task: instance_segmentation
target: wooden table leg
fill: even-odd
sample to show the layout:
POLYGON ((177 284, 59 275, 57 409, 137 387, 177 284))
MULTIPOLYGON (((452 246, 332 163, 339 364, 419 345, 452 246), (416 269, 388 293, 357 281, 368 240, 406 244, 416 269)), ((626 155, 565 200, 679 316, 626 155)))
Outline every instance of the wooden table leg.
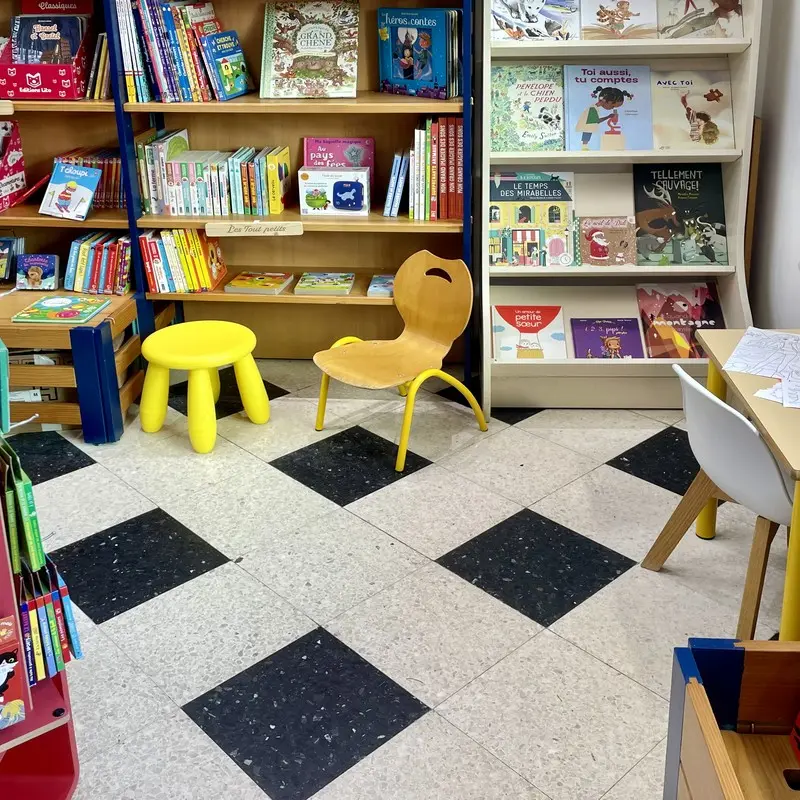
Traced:
MULTIPOLYGON (((705 506, 697 518, 696 529, 696 535, 700 538, 709 540, 714 538, 716 534, 717 499, 713 498, 705 506)), ((722 376, 713 363, 709 359, 707 379, 707 389, 714 395, 724 401, 726 397, 726 385, 722 376)))
POLYGON ((796 482, 795 486, 791 528, 792 534, 789 539, 780 633, 780 641, 800 641, 800 482, 796 482))

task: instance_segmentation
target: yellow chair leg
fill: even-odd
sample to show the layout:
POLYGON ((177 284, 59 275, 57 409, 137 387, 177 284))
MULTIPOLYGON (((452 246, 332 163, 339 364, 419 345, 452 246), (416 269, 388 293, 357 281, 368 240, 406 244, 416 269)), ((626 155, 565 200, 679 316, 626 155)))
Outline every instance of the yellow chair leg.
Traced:
POLYGON ((780 641, 800 641, 800 532, 800 488, 800 482, 796 482, 794 491, 793 508, 790 527, 793 532, 789 541, 786 570, 780 633, 780 641))
POLYGON ((407 397, 410 384, 411 383, 407 382, 397 386, 397 390, 401 397, 407 397))
POLYGON ((238 388, 244 409, 250 421, 256 424, 264 424, 268 421, 270 416, 269 399, 261 376, 255 361, 251 354, 234 363, 234 370, 238 388))
MULTIPOLYGON (((718 502, 716 497, 709 500, 698 516, 696 522, 696 534, 700 539, 710 540, 715 538, 716 532, 716 523, 718 502)), ((710 392, 723 401, 726 399, 726 385, 722 376, 709 359, 707 378, 707 387, 710 392)))
MULTIPOLYGON (((323 372, 321 382, 317 413, 315 424, 315 430, 320 431, 324 430, 324 422, 330 378, 327 374, 323 372)), ((348 336, 339 339, 329 348, 332 349, 353 343, 363 341, 358 337, 352 336, 348 336)))
POLYGON ((143 388, 140 407, 140 418, 142 430, 146 432, 157 432, 162 428, 167 414, 169 383, 169 369, 154 363, 149 363, 146 373, 143 388))
POLYGON ((212 451, 215 444, 217 424, 213 396, 213 389, 208 369, 198 369, 190 371, 188 381, 188 425, 190 441, 194 450, 199 453, 208 453, 212 451))
POLYGON ((218 402, 221 391, 219 373, 217 368, 209 369, 209 374, 211 381, 214 403, 218 402))

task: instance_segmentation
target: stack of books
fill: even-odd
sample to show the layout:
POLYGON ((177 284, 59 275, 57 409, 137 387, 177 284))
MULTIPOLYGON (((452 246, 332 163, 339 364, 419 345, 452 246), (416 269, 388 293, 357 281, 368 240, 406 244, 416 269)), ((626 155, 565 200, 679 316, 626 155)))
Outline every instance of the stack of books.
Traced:
POLYGON ((124 294, 130 290, 131 262, 131 239, 129 235, 120 236, 116 233, 99 231, 85 234, 72 242, 64 276, 64 289, 93 294, 124 294))
POLYGON ((157 231, 149 230, 140 235, 139 240, 149 291, 153 293, 186 293, 210 291, 218 287, 227 273, 226 267, 218 240, 207 236, 203 231, 174 229, 157 231))
POLYGON ((104 100, 111 98, 110 85, 110 61, 108 53, 108 41, 106 33, 99 33, 90 71, 86 86, 85 99, 104 100))

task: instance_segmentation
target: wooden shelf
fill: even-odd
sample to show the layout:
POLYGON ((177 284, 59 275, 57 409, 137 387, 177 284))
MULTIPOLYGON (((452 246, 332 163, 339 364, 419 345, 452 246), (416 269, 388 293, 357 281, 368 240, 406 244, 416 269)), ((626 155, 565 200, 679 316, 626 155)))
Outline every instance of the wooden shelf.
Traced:
POLYGON ((492 165, 554 164, 622 164, 645 163, 718 163, 738 161, 742 155, 742 149, 673 149, 671 150, 609 151, 548 151, 526 152, 491 152, 489 159, 492 165))
POLYGON ((637 56, 655 57, 718 56, 743 52, 751 46, 750 39, 691 39, 686 38, 675 40, 647 39, 553 41, 537 43, 518 43, 510 40, 506 42, 491 42, 491 58, 504 59, 555 58, 567 60, 572 58, 581 59, 588 57, 612 57, 618 60, 623 52, 625 58, 637 56))
POLYGON ((101 209, 91 211, 85 222, 59 218, 38 214, 39 204, 22 204, 11 208, 0 214, 0 227, 32 227, 92 229, 128 229, 127 211, 123 209, 119 210, 101 209))
POLYGON ((151 102, 145 103, 126 103, 124 109, 130 112, 143 112, 207 114, 432 114, 448 115, 458 114, 463 111, 463 99, 441 100, 367 91, 359 91, 356 98, 282 99, 260 99, 257 93, 246 95, 225 102, 191 103, 186 102, 170 103, 151 102))
POLYGON ((28 710, 26 718, 22 721, 0 730, 0 757, 6 751, 34 738, 68 723, 71 717, 63 697, 52 679, 46 679, 32 688, 33 710, 28 710), (57 709, 61 709, 63 713, 57 717, 53 714, 57 709))
POLYGON ((547 267, 531 268, 509 267, 491 267, 488 274, 493 278, 571 278, 576 277, 587 278, 635 277, 644 279, 657 278, 700 277, 732 274, 736 272, 736 266, 709 265, 695 266, 681 265, 644 267, 646 266, 625 265, 612 267, 547 267))
POLYGON ((113 100, 89 100, 67 101, 37 100, 16 101, 8 101, 13 105, 13 109, 10 113, 34 112, 83 113, 114 113, 114 105, 113 100))

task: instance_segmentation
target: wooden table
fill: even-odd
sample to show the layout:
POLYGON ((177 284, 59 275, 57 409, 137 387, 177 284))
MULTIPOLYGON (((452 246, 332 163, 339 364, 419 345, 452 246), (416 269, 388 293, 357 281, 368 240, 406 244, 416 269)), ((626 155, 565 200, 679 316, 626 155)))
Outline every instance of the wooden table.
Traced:
MULTIPOLYGON (((707 388, 716 396, 725 400, 728 388, 736 398, 743 411, 756 427, 783 469, 795 482, 791 530, 796 534, 791 536, 789 542, 780 636, 781 640, 800 641, 800 409, 788 409, 777 403, 754 396, 757 390, 772 387, 777 379, 723 370, 723 366, 744 334, 744 330, 699 331, 697 337, 709 357, 707 388)), ((697 534, 702 538, 714 538, 715 531, 717 500, 711 499, 697 518, 697 534)))

